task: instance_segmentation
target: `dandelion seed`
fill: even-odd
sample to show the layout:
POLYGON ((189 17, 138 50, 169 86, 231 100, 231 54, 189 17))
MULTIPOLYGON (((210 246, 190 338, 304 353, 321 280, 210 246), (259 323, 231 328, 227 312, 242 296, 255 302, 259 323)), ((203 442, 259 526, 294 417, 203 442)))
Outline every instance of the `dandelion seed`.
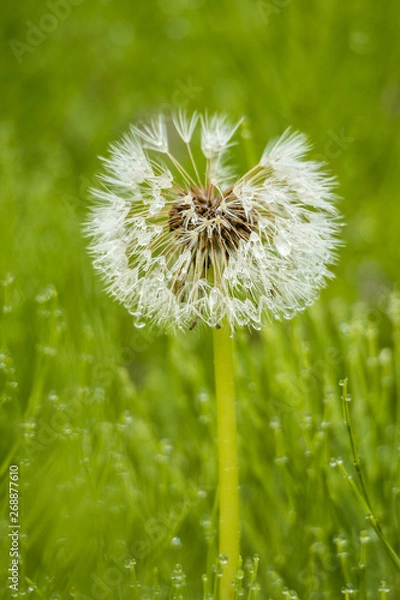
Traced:
POLYGON ((334 179, 325 173, 321 164, 305 158, 310 146, 305 135, 286 131, 281 138, 268 144, 259 162, 244 175, 235 177, 228 160, 235 133, 240 123, 231 124, 225 116, 189 116, 180 111, 173 119, 173 125, 181 141, 183 158, 179 160, 170 150, 167 128, 161 116, 142 127, 135 127, 118 143, 111 146, 110 156, 103 161, 107 173, 101 175, 102 188, 93 191, 95 200, 86 228, 94 264, 106 283, 109 293, 123 303, 132 314, 140 316, 140 323, 151 323, 162 329, 190 329, 199 321, 216 328, 225 318, 232 330, 243 325, 258 329, 270 318, 289 318, 313 302, 331 274, 329 268, 335 261, 340 220, 335 204, 334 179))
POLYGON ((180 111, 175 115, 173 117, 173 121, 175 128, 182 139, 186 144, 190 143, 192 137, 198 121, 198 115, 195 111, 189 120, 185 112, 180 111))

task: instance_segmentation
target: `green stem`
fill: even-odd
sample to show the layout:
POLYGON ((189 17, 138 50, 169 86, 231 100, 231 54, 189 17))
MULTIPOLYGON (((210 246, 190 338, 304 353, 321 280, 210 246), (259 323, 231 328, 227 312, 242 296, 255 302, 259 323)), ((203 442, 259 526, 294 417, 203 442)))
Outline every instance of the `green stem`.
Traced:
POLYGON ((218 455, 219 465, 219 553, 227 556, 228 562, 224 566, 220 584, 220 600, 230 600, 233 596, 233 583, 239 563, 239 493, 237 447, 236 409, 233 376, 233 344, 228 326, 225 322, 221 329, 214 329, 214 354, 215 376, 217 411, 218 455))
POLYGON ((355 483, 342 464, 338 464, 348 482, 360 499, 366 511, 366 517, 383 544, 396 567, 400 570, 400 558, 387 539, 378 520, 375 516, 364 481, 360 460, 354 438, 348 399, 347 398, 347 388, 348 380, 344 379, 342 389, 342 405, 344 418, 350 442, 354 466, 359 480, 360 489, 355 483))

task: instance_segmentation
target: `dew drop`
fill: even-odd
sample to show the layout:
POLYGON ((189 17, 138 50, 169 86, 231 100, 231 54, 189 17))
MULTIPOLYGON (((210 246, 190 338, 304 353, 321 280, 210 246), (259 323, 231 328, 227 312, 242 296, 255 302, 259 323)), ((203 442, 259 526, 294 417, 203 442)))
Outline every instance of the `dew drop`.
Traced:
POLYGON ((150 205, 149 212, 149 217, 152 217, 157 216, 160 211, 164 206, 165 202, 164 200, 160 198, 152 204, 150 205))
POLYGON ((291 252, 292 247, 290 242, 284 238, 280 236, 276 236, 274 242, 275 240, 275 245, 280 255, 284 257, 288 256, 291 252))
POLYGON ((136 560, 134 559, 128 559, 124 561, 124 567, 127 569, 132 569, 134 568, 136 564, 136 560))
POLYGON ((343 594, 347 597, 356 593, 356 591, 351 584, 345 584, 347 585, 342 588, 342 594, 343 594))
POLYGON ((284 465, 288 463, 288 457, 284 456, 277 456, 279 457, 275 457, 274 460, 275 464, 282 465, 284 465))
POLYGON ((275 416, 271 419, 270 424, 271 429, 275 430, 280 429, 281 423, 279 417, 275 416))
POLYGON ((238 581, 242 581, 243 580, 245 575, 243 570, 239 569, 236 574, 236 578, 238 581))
POLYGON ((391 591, 387 584, 385 580, 382 580, 378 591, 382 594, 386 594, 385 595, 391 591))
POLYGON ((151 241, 152 237, 152 233, 150 232, 144 232, 140 234, 139 235, 137 239, 138 243, 138 245, 143 246, 147 246, 151 241))
POLYGON ((255 244, 258 242, 260 242, 260 238, 258 234, 256 232, 252 232, 249 237, 249 241, 255 244))
POLYGON ((219 300, 219 290, 216 288, 212 288, 210 292, 209 301, 210 305, 210 309, 213 310, 217 304, 219 300))

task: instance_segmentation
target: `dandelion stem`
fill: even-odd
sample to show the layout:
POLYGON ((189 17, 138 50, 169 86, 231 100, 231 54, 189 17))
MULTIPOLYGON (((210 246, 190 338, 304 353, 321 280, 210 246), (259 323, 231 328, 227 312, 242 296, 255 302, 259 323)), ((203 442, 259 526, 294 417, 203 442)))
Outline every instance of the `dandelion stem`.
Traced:
POLYGON ((230 600, 233 596, 233 583, 239 563, 239 497, 237 445, 236 409, 233 376, 233 344, 227 323, 223 323, 221 329, 214 329, 214 355, 217 413, 218 452, 219 466, 219 552, 228 558, 228 562, 224 567, 223 573, 220 584, 220 600, 230 600))

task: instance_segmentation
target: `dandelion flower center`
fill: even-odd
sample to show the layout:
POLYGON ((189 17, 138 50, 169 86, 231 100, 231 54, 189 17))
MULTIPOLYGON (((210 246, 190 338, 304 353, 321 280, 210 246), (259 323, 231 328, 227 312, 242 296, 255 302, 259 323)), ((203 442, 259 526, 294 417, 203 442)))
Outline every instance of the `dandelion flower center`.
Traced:
POLYGON ((200 186, 192 187, 189 192, 172 204, 169 214, 169 230, 175 234, 176 239, 182 246, 190 248, 194 253, 199 252, 203 253, 206 264, 210 266, 213 254, 222 254, 226 257, 238 250, 240 241, 248 240, 256 222, 256 215, 254 211, 246 212, 240 200, 233 192, 233 187, 228 188, 221 192, 211 184, 206 187, 200 186))

